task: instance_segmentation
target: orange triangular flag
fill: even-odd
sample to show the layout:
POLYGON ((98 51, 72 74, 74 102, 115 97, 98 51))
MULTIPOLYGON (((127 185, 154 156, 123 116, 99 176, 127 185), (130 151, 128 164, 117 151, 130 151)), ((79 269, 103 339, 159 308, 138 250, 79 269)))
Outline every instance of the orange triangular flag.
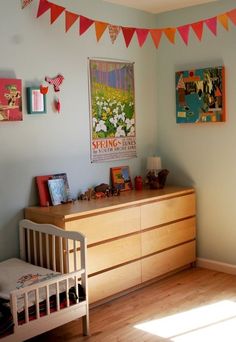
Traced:
POLYGON ((222 14, 221 14, 217 16, 218 21, 222 24, 222 25, 227 31, 229 28, 228 21, 228 17, 226 13, 222 14))
POLYGON ((232 10, 228 12, 227 11, 227 15, 233 23, 235 26, 236 24, 236 9, 235 9, 233 10, 232 10))
POLYGON ((98 42, 106 29, 108 25, 108 23, 103 22, 95 21, 95 28, 97 40, 98 42))
POLYGON ((65 31, 67 32, 79 17, 80 16, 75 13, 70 12, 66 10, 65 13, 65 31))
POLYGON ((175 38, 176 28, 167 28, 162 30, 164 31, 164 32, 169 41, 173 44, 175 43, 175 38))
POLYGON ((150 33, 154 43, 156 47, 157 48, 158 48, 161 38, 162 34, 162 30, 160 29, 150 29, 150 33))
POLYGON ((65 9, 66 8, 52 3, 50 3, 51 11, 51 24, 53 24, 60 15, 64 12, 65 9))
POLYGON ((200 41, 201 41, 203 32, 203 21, 198 21, 200 22, 192 23, 191 26, 194 31, 196 35, 199 40, 200 41))

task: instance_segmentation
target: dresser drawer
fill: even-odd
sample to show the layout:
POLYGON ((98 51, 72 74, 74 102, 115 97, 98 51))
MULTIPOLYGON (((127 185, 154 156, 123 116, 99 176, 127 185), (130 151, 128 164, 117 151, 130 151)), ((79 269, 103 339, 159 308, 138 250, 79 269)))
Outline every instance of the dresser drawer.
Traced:
POLYGON ((195 241, 193 241, 188 243, 181 245, 149 257, 142 259, 142 282, 147 281, 154 278, 181 267, 189 264, 195 261, 195 241))
POLYGON ((87 257, 88 265, 88 272, 89 274, 97 272, 112 267, 117 266, 123 263, 140 258, 141 257, 140 236, 139 234, 105 243, 89 248, 88 249, 88 259, 87 257))
POLYGON ((157 228, 152 229, 141 233, 141 237, 142 255, 143 256, 154 253, 161 250, 177 245, 181 243, 195 239, 196 233, 196 227, 195 218, 190 218, 164 226, 157 228))
POLYGON ((103 241, 109 239, 138 231, 140 230, 140 207, 134 207, 132 208, 124 209, 107 213, 87 217, 72 221, 66 223, 66 230, 79 231, 87 236, 88 245, 99 241, 103 241))
POLYGON ((195 194, 189 194, 189 195, 177 197, 152 203, 146 204, 141 206, 141 229, 153 227, 176 220, 195 215, 195 194))
POLYGON ((89 277, 88 283, 89 291, 89 303, 93 303, 100 300, 135 286, 141 283, 141 266, 140 262, 135 262, 122 266, 95 276, 89 277))

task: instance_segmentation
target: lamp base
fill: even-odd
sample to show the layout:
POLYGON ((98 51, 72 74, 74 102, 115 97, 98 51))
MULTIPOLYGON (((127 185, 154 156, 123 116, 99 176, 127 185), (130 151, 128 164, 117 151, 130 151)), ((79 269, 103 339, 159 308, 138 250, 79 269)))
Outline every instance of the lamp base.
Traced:
POLYGON ((154 172, 150 172, 147 174, 147 178, 150 189, 163 189, 165 185, 167 177, 169 173, 170 172, 166 169, 162 169, 164 170, 159 171, 157 177, 154 172))

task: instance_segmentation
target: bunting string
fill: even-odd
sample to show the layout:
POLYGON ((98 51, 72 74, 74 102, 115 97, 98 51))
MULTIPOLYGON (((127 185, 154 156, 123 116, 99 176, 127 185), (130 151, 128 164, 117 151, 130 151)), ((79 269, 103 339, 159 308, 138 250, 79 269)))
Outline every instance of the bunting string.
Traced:
MULTIPOLYGON (((69 11, 64 7, 54 4, 47 0, 39 0, 39 3, 36 17, 38 18, 50 10, 50 24, 53 24, 64 12, 65 22, 65 32, 68 32, 73 25, 79 20, 79 35, 83 35, 90 27, 94 25, 97 42, 100 40, 106 30, 108 31, 112 44, 114 44, 120 32, 122 32, 126 47, 128 48, 135 34, 136 35, 139 46, 142 47, 146 41, 148 36, 150 35, 155 46, 157 49, 159 47, 162 37, 165 36, 171 44, 175 44, 176 38, 177 31, 186 46, 189 44, 190 29, 195 33, 197 39, 200 41, 202 40, 204 28, 209 29, 214 36, 217 36, 218 23, 227 31, 229 30, 229 21, 234 25, 236 25, 236 8, 213 17, 201 20, 197 22, 191 23, 176 27, 160 28, 147 28, 127 27, 105 22, 95 20, 73 12, 69 11)), ((28 6, 33 0, 22 0, 22 9, 28 6)))

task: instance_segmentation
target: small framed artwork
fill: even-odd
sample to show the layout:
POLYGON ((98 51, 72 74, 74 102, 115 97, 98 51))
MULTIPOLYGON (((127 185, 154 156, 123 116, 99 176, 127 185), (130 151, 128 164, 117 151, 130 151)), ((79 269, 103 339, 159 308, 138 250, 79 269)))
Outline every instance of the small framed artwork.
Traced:
POLYGON ((39 87, 27 87, 27 109, 29 114, 37 114, 46 113, 46 98, 45 94, 42 94, 39 87))
POLYGON ((127 166, 118 166, 120 167, 115 167, 111 168, 111 178, 112 186, 117 189, 121 191, 130 190, 132 190, 132 183, 130 175, 129 167, 127 166))
POLYGON ((176 123, 211 123, 224 122, 226 117, 225 108, 225 70, 224 66, 219 66, 217 67, 211 67, 200 69, 194 69, 176 72, 176 81, 175 85, 176 93, 176 123))
POLYGON ((22 113, 22 81, 19 79, 0 79, 0 122, 3 121, 19 121, 23 120, 22 113))

